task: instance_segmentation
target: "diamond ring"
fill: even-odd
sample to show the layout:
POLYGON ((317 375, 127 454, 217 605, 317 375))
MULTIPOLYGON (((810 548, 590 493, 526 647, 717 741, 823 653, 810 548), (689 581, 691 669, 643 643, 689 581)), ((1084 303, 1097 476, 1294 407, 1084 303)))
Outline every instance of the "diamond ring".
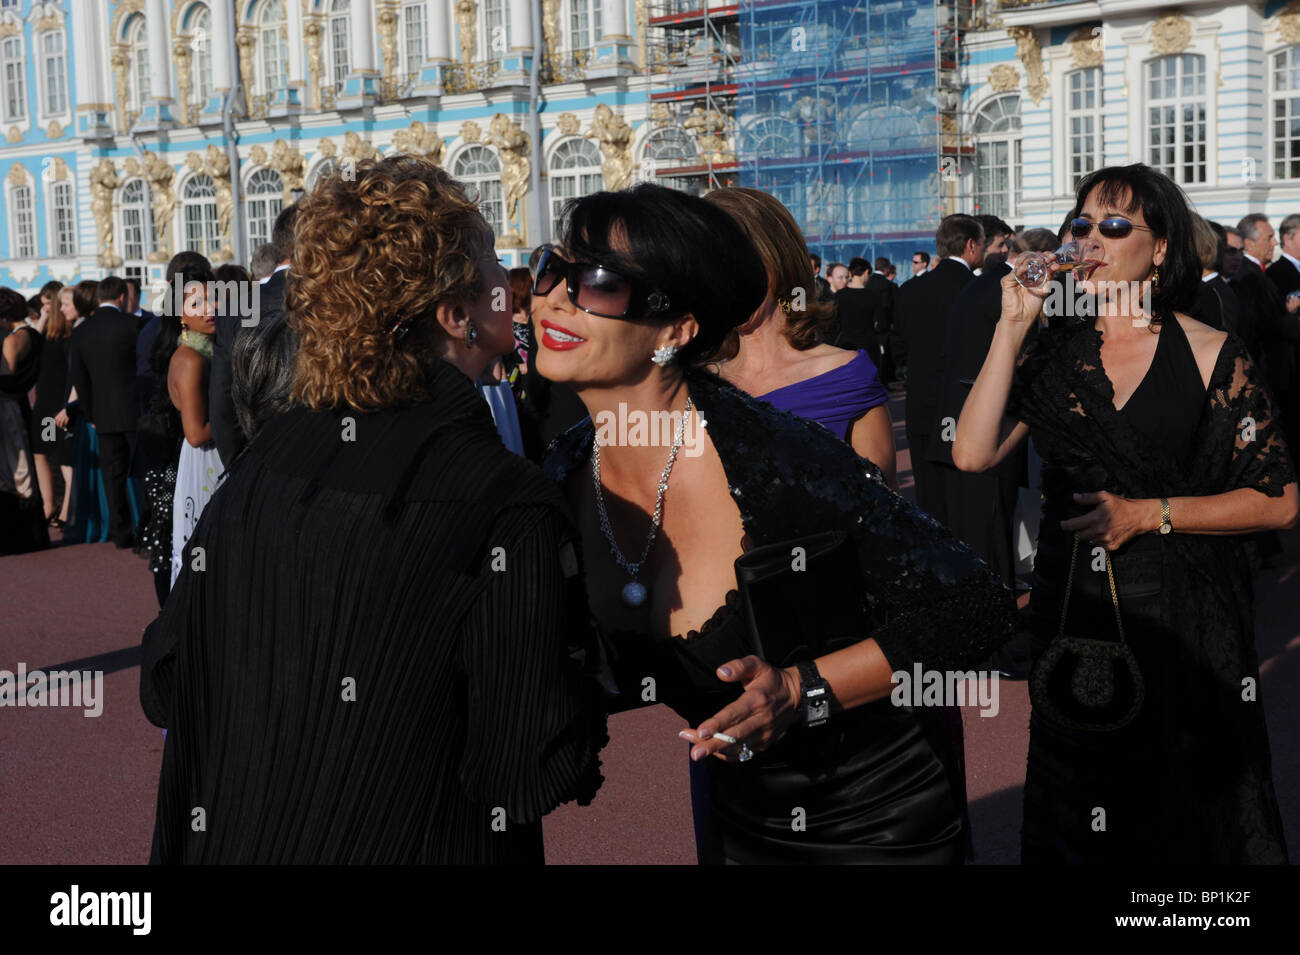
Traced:
POLYGON ((747 761, 753 758, 754 754, 752 750, 744 743, 742 743, 740 751, 738 755, 738 760, 741 762, 747 761))

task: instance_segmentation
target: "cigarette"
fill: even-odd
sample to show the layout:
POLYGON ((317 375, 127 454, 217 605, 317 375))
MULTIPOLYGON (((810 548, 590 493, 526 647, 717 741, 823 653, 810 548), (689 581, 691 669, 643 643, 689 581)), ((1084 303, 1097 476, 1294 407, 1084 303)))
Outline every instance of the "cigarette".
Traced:
POLYGON ((717 739, 729 744, 734 744, 740 741, 736 738, 732 736, 719 732, 713 734, 713 738, 717 739))

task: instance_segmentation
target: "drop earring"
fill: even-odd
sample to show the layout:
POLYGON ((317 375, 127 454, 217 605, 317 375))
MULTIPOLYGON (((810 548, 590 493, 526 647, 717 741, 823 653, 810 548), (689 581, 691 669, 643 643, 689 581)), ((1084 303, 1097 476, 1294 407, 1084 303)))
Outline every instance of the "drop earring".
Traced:
POLYGON ((474 347, 478 338, 478 331, 472 320, 467 323, 466 343, 468 347, 474 347))
POLYGON ((661 367, 671 362, 674 358, 677 352, 677 348, 671 345, 667 345, 656 349, 651 359, 652 362, 661 367))
POLYGON ((1153 275, 1152 284, 1152 288, 1153 292, 1158 291, 1159 270, 1157 265, 1154 270, 1153 275))

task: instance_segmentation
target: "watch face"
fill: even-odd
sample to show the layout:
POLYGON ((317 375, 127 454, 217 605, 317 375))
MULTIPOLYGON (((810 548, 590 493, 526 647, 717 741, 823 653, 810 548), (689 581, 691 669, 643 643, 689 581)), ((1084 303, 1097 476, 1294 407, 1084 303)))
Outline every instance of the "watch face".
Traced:
POLYGON ((1160 528, 1160 534, 1169 534, 1172 530, 1172 525, 1168 523, 1163 523, 1160 528))
POLYGON ((829 717, 829 700, 824 699, 817 701, 810 701, 807 708, 807 719, 810 724, 827 721, 829 717))

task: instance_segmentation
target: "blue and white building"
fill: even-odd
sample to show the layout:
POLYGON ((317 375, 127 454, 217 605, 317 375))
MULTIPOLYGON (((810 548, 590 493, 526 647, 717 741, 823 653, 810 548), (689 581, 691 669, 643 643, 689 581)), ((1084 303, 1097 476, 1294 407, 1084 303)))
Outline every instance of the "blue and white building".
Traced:
POLYGON ((1080 176, 1098 165, 1142 161, 1159 166, 1181 183, 1199 211, 1224 223, 1256 210, 1276 218, 1300 209, 1300 0, 1190 0, 1166 7, 1134 0, 932 0, 818 0, 150 0, 0 0, 0 282, 30 294, 50 279, 70 282, 114 272, 157 281, 173 253, 193 248, 222 261, 247 262, 283 205, 311 188, 323 173, 349 161, 399 151, 428 155, 477 192, 506 264, 517 264, 551 234, 564 199, 649 179, 694 191, 747 180, 780 159, 778 193, 805 225, 813 249, 833 258, 855 254, 906 257, 949 211, 992 212, 1016 225, 1058 227, 1080 176), (800 96, 760 96, 781 68, 799 74, 800 96))

